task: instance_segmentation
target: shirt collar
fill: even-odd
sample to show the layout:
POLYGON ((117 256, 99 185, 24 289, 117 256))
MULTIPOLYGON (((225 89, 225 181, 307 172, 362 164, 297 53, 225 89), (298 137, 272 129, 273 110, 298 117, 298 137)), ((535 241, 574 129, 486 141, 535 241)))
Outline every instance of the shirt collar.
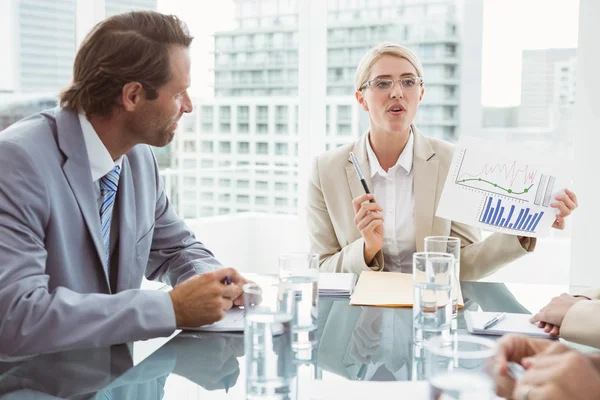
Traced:
POLYGON ((116 161, 113 161, 108 151, 100 139, 90 122, 84 114, 79 113, 78 115, 84 138, 93 182, 97 181, 109 172, 116 166, 122 167, 123 156, 119 157, 116 161))
MULTIPOLYGON (((405 176, 411 173, 413 161, 414 141, 414 136, 411 127, 408 140, 405 147, 394 166, 390 170, 394 169, 398 166, 402 167, 405 171, 405 176)), ((369 137, 367 134, 366 138, 367 146, 367 152, 371 174, 371 178, 378 174, 383 177, 387 177, 388 173, 382 168, 370 144, 369 137)))

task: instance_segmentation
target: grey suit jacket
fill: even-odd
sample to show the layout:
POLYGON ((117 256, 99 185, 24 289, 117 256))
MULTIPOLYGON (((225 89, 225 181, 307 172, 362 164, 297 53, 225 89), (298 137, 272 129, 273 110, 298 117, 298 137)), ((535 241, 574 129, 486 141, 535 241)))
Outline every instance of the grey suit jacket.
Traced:
POLYGON ((176 327, 173 307, 168 293, 140 290, 142 277, 175 285, 196 274, 219 268, 220 264, 206 247, 198 241, 174 211, 164 192, 154 155, 147 145, 137 145, 124 156, 116 201, 119 214, 118 273, 116 288, 112 290, 102 262, 103 247, 101 235, 99 214, 84 140, 77 113, 59 108, 34 115, 15 124, 0 134, 0 357, 18 357, 70 349, 105 346, 172 334, 176 327))

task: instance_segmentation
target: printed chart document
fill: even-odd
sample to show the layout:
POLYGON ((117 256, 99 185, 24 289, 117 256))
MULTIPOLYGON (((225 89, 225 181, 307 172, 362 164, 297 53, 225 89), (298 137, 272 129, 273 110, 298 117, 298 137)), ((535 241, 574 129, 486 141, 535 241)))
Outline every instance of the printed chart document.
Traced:
POLYGON ((319 273, 319 296, 330 297, 348 297, 353 293, 356 283, 357 275, 353 273, 319 273))
POLYGON ((462 138, 457 145, 441 198, 436 212, 436 216, 484 229, 522 236, 537 237, 548 236, 558 210, 549 206, 557 197, 569 185, 570 175, 566 170, 567 163, 558 163, 556 155, 525 150, 494 141, 490 142, 472 138, 462 138))
MULTIPOLYGON (((412 307, 414 302, 414 294, 412 274, 389 272, 363 271, 361 274, 353 294, 350 299, 350 305, 378 306, 383 307, 412 307)), ((461 307, 465 304, 460 292, 458 300, 458 306, 461 307)))
POLYGON ((535 324, 528 322, 532 315, 526 314, 506 313, 506 317, 495 325, 487 329, 483 329, 486 323, 500 313, 496 312, 474 312, 467 310, 465 313, 465 321, 467 325, 467 330, 469 333, 486 335, 502 335, 511 333, 522 334, 535 337, 547 338, 551 338, 551 336, 535 324))

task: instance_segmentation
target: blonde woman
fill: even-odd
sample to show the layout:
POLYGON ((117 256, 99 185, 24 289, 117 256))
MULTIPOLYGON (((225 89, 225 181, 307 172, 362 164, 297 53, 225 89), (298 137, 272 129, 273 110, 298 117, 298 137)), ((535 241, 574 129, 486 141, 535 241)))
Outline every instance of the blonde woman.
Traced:
MULTIPOLYGON (((355 142, 324 153, 314 161, 308 192, 308 226, 312 252, 320 254, 321 270, 331 272, 353 272, 358 274, 364 270, 410 272, 412 268, 412 253, 423 250, 424 237, 432 235, 454 236, 461 239, 461 280, 478 279, 490 274, 505 264, 534 250, 537 239, 496 233, 482 241, 479 229, 436 217, 435 213, 450 165, 453 154, 453 146, 445 141, 427 137, 417 129, 413 122, 425 93, 423 68, 415 54, 407 48, 396 44, 382 44, 370 50, 360 62, 355 76, 356 99, 364 111, 369 114, 370 129, 355 142), (366 194, 350 161, 350 151, 355 154, 372 194, 366 194)), ((575 194, 568 190, 551 205, 559 210, 554 225, 556 229, 564 229, 564 219, 578 206, 575 194)))

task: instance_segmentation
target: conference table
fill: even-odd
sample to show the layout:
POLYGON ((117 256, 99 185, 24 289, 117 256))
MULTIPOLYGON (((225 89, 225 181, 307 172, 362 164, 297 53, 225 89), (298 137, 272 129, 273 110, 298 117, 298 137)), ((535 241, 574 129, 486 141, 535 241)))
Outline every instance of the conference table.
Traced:
MULTIPOLYGON (((243 333, 212 333, 180 331, 167 340, 163 338, 102 348, 68 351, 38 356, 24 360, 0 363, 0 395, 2 399, 54 399, 58 398, 79 399, 245 399, 245 367, 243 333)), ((354 307, 348 304, 348 298, 333 298, 319 297, 317 344, 312 350, 305 351, 295 362, 291 399, 364 398, 364 385, 370 385, 367 393, 374 394, 377 388, 384 388, 373 398, 426 398, 426 383, 423 379, 424 364, 423 349, 413 344, 412 310, 408 308, 354 307)), ((566 286, 477 282, 460 282, 465 305, 459 312, 457 323, 457 333, 465 333, 464 310, 522 313, 534 312, 548 302, 552 297, 568 290, 566 286)))

